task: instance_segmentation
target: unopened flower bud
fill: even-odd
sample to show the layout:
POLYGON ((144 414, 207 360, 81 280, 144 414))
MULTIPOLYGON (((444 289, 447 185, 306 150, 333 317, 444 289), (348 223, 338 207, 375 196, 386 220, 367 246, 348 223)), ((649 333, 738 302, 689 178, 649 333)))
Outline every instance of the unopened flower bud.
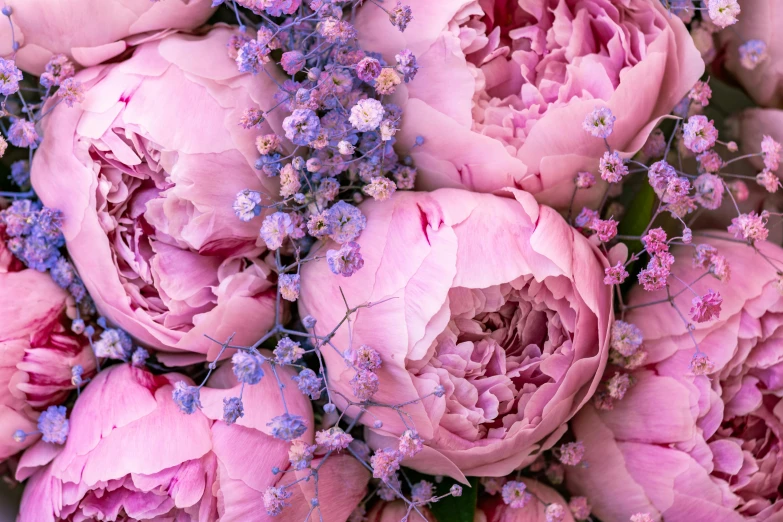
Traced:
POLYGON ((80 335, 85 332, 85 324, 83 320, 79 318, 75 319, 74 319, 71 325, 71 331, 76 334, 80 335))

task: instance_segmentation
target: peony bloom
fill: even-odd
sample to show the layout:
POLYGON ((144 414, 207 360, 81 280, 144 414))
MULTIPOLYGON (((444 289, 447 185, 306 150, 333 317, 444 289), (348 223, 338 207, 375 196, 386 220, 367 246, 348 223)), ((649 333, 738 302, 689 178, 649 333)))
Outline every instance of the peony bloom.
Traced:
MULTIPOLYGON (((585 407, 571 423, 576 438, 584 443, 586 466, 567 469, 567 484, 573 493, 588 497, 596 517, 604 522, 625 522, 635 513, 649 513, 653 520, 712 520, 726 522, 749 520, 777 520, 783 512, 783 500, 779 488, 783 475, 783 371, 781 345, 783 341, 783 305, 777 272, 748 246, 718 239, 708 241, 733 267, 730 281, 722 282, 709 276, 692 286, 701 295, 712 287, 724 297, 720 318, 704 323, 695 323, 693 334, 713 365, 709 375, 695 375, 688 370, 695 350, 686 328, 672 307, 665 305, 636 309, 625 318, 641 329, 647 358, 645 365, 632 373, 634 383, 611 410, 598 410, 591 406, 585 407)), ((692 266, 693 247, 674 250, 678 277, 690 282, 706 271, 692 266)), ((783 260, 783 249, 768 243, 755 245, 770 258, 783 260)), ((628 304, 638 304, 666 296, 632 293, 628 304)), ((685 291, 676 301, 680 309, 686 311, 691 297, 685 291)))
POLYGON ((68 331, 66 313, 68 294, 53 282, 49 275, 30 269, 21 270, 20 264, 9 256, 3 238, 0 237, 0 313, 0 325, 0 461, 27 447, 40 438, 38 434, 30 434, 22 441, 14 441, 13 434, 18 430, 28 433, 35 432, 38 414, 49 406, 61 404, 75 387, 71 382, 73 366, 82 366, 85 381, 95 370, 95 360, 87 340, 68 331))
POLYGON ((11 9, 10 24, 4 15, 0 21, 0 55, 7 58, 12 55, 14 37, 20 46, 14 58, 19 68, 34 75, 40 75, 48 61, 56 54, 65 54, 83 66, 92 66, 117 56, 127 49, 135 40, 140 41, 143 37, 124 41, 130 37, 148 32, 195 28, 205 22, 213 12, 210 0, 168 0, 164 1, 136 0, 77 0, 64 2, 59 0, 4 0, 4 7, 11 9))
MULTIPOLYGON (((278 193, 277 180, 263 176, 253 168, 258 154, 253 141, 260 134, 272 132, 267 123, 259 130, 245 130, 238 124, 245 109, 270 106, 275 86, 266 76, 240 75, 225 49, 232 30, 220 26, 202 37, 175 35, 139 46, 128 61, 83 71, 76 77, 88 87, 84 101, 73 108, 59 106, 44 120, 45 137, 32 166, 32 182, 43 203, 64 212, 63 230, 70 256, 101 313, 145 345, 181 355, 175 362, 186 363, 204 359, 191 353, 214 355, 219 346, 204 338, 205 333, 222 340, 236 331, 235 342, 252 345, 273 323, 275 290, 270 267, 257 259, 265 250, 258 234, 263 215, 240 221, 232 208, 237 194, 247 187, 260 193, 266 202, 278 193)), ((272 124, 280 127, 276 110, 272 124)))
POLYGON ((405 33, 399 33, 382 10, 370 5, 360 11, 356 26, 364 48, 383 53, 387 63, 395 63, 395 53, 407 46, 417 58, 421 69, 413 81, 397 89, 396 99, 406 109, 397 144, 413 157, 419 170, 420 188, 461 187, 488 193, 509 186, 530 191, 541 201, 557 206, 568 206, 577 173, 586 169, 597 173, 598 160, 605 151, 604 141, 583 130, 583 121, 596 110, 610 109, 616 120, 608 140, 613 148, 631 153, 641 149, 652 129, 689 91, 703 71, 704 65, 684 25, 657 1, 545 0, 450 0, 443 2, 409 0, 414 17, 405 33), (413 147, 419 136, 424 138, 423 144, 413 147))
POLYGON ((726 67, 754 100, 762 106, 777 107, 783 103, 783 76, 778 65, 783 57, 783 39, 778 30, 778 24, 783 16, 783 4, 774 0, 741 0, 742 13, 737 17, 738 22, 729 29, 719 32, 720 41, 726 48, 726 67))
MULTIPOLYGON (((366 344, 380 353, 382 364, 377 371, 379 388, 372 400, 392 405, 424 397, 422 402, 404 407, 425 445, 423 451, 404 464, 428 474, 502 476, 532 461, 542 447, 551 446, 561 433, 561 427, 593 393, 607 357, 608 328, 612 318, 610 288, 602 283, 607 261, 589 241, 574 231, 554 210, 538 205, 530 195, 510 188, 513 199, 445 188, 431 193, 398 193, 384 203, 368 201, 361 206, 368 225, 359 239, 365 267, 349 278, 334 278, 325 261, 305 264, 302 271, 301 316, 312 315, 320 325, 336 324, 344 314, 340 288, 351 304, 389 300, 358 312, 352 326, 353 349, 366 344)), ((372 414, 361 418, 371 426, 377 417, 384 425, 371 429, 369 440, 374 447, 389 447, 407 429, 392 409, 370 407, 372 414)), ((323 351, 332 388, 346 397, 354 397, 351 382, 361 377, 332 350, 323 351)), ((348 349, 348 332, 345 325, 336 331, 334 342, 342 350, 348 349)), ((346 406, 335 393, 338 407, 346 406)))
MULTIPOLYGON (((204 409, 189 415, 181 413, 172 399, 172 384, 181 381, 192 384, 186 377, 176 374, 156 376, 142 369, 123 364, 102 371, 83 391, 70 416, 71 432, 63 449, 53 451, 41 443, 27 450, 20 462, 16 477, 22 479, 32 474, 22 501, 19 522, 46 522, 89 519, 116 520, 118 515, 137 520, 165 520, 212 522, 249 520, 248 513, 253 513, 253 520, 295 522, 305 519, 313 486, 312 480, 289 488, 291 506, 275 519, 265 513, 261 499, 264 490, 292 482, 296 473, 272 474, 272 467, 288 468, 287 444, 270 436, 267 422, 284 408, 274 378, 244 389, 245 416, 230 426, 214 417, 222 418, 222 399, 229 394, 239 395, 239 387, 231 378, 230 366, 221 367, 208 384, 216 386, 200 390, 204 409)), ((363 495, 369 474, 362 470, 359 463, 349 458, 329 459, 321 469, 319 487, 321 507, 325 520, 344 522, 363 495)), ((310 403, 296 390, 286 391, 286 400, 290 411, 306 418, 311 427, 313 421, 310 403)), ((313 433, 311 428, 303 437, 312 443, 313 433)), ((291 373, 280 368, 281 377, 290 379, 291 373)))

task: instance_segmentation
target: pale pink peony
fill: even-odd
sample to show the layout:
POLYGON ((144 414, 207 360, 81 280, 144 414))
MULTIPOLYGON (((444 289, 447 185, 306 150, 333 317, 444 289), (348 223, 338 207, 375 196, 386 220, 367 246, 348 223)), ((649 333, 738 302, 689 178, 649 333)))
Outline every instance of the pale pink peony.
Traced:
MULTIPOLYGON (((344 315, 340 287, 351 304, 394 298, 357 314, 352 328, 354 348, 365 343, 380 353, 383 365, 377 371, 380 387, 373 401, 394 405, 427 395, 423 402, 404 407, 425 445, 423 451, 403 463, 428 474, 502 476, 532 461, 542 448, 550 447, 561 433, 561 427, 593 393, 608 355, 608 327, 612 320, 610 288, 601 282, 608 262, 590 242, 571 228, 554 210, 538 205, 530 194, 510 189, 514 199, 445 188, 431 193, 398 193, 384 203, 369 201, 360 206, 367 218, 367 227, 359 239, 365 267, 349 278, 334 278, 325 262, 308 263, 302 269, 301 315, 313 315, 325 329, 344 315), (438 385, 445 389, 442 398, 431 395, 438 385)), ((406 429, 393 409, 372 407, 361 420, 371 426, 375 417, 383 422, 382 428, 369 430, 369 442, 375 447, 397 446, 392 436, 400 436, 406 429)), ((353 398, 350 383, 355 374, 332 349, 323 350, 333 390, 353 398)), ((342 349, 348 348, 348 329, 344 326, 337 331, 333 342, 342 349)), ((339 408, 346 404, 334 393, 339 408)))
MULTIPOLYGON (((729 282, 722 282, 707 276, 694 285, 695 292, 703 294, 712 287, 724 297, 720 319, 694 324, 693 334, 713 366, 710 375, 695 375, 687 369, 696 351, 684 324, 670 305, 660 305, 634 310, 625 317, 642 330, 647 358, 645 365, 633 373, 634 383, 610 411, 586 407, 571 422, 575 437, 584 443, 586 467, 567 468, 567 484, 573 493, 588 497, 595 516, 604 522, 627 522, 634 513, 649 513, 653 520, 740 522, 744 520, 773 521, 783 516, 783 497, 779 487, 783 478, 783 341, 783 300, 779 288, 779 274, 748 246, 724 240, 709 240, 734 268, 729 282)), ((675 271, 682 280, 691 282, 705 271, 692 265, 693 248, 674 249, 677 260, 675 271)), ((756 246, 770 258, 783 260, 783 249, 765 242, 756 246)), ((666 296, 632 292, 628 304, 638 304, 666 296)), ((690 297, 687 291, 675 300, 681 310, 688 309, 690 297)), ((677 282, 671 292, 680 291, 677 282)))
POLYGON ((29 446, 40 438, 40 434, 31 434, 19 443, 12 436, 18 429, 28 433, 35 432, 39 412, 51 405, 60 405, 75 388, 71 381, 71 368, 78 365, 82 366, 85 381, 95 370, 95 359, 86 338, 72 334, 67 327, 70 322, 65 313, 69 304, 68 293, 55 284, 49 275, 30 269, 25 269, 10 256, 5 246, 4 237, 0 234, 0 335, 0 461, 29 446))
POLYGON ((783 17, 783 4, 776 0, 741 0, 742 13, 737 17, 738 22, 729 28, 718 33, 720 43, 726 47, 725 57, 725 66, 748 93, 758 104, 768 107, 779 107, 783 101, 783 72, 780 68, 780 62, 783 57, 783 35, 780 34, 779 25, 783 17))
MULTIPOLYGON (((219 346, 204 337, 204 333, 221 340, 236 332, 234 342, 252 345, 274 322, 275 287, 270 267, 257 258, 266 250, 257 234, 264 216, 241 222, 231 209, 237 193, 246 188, 260 192, 265 203, 278 194, 277 180, 263 176, 253 166, 258 154, 254 142, 258 135, 274 132, 267 123, 257 130, 247 130, 238 125, 243 112, 252 107, 270 107, 276 87, 268 77, 240 74, 226 52, 226 43, 233 32, 227 27, 217 27, 202 37, 177 34, 140 46, 126 62, 87 69, 76 76, 88 88, 84 102, 72 108, 58 106, 44 121, 45 137, 32 166, 32 182, 43 203, 64 212, 63 230, 70 256, 101 313, 140 342, 157 349, 172 352, 166 362, 186 363, 214 356, 219 346)), ((271 125, 279 130, 280 111, 271 116, 271 125)))
MULTIPOLYGON (((264 490, 293 482, 302 471, 274 475, 271 467, 288 468, 288 444, 271 436, 267 423, 284 409, 275 379, 269 376, 256 385, 245 387, 243 398, 246 414, 233 425, 222 423, 222 398, 240 393, 229 365, 220 368, 200 394, 204 409, 189 415, 180 412, 172 399, 172 383, 190 380, 179 374, 156 375, 123 363, 101 372, 82 393, 70 416, 70 433, 64 446, 57 448, 39 442, 23 455, 16 475, 20 479, 32 475, 24 494, 18 522, 49 522, 69 520, 175 520, 179 522, 235 522, 247 520, 301 522, 309 510, 314 486, 313 480, 288 488, 290 505, 277 518, 267 514, 261 501, 264 490)), ((369 475, 351 456, 330 457, 319 473, 319 498, 324 520, 344 522, 364 494, 369 475)), ((290 413, 301 416, 313 427, 311 404, 295 389, 286 390, 286 400, 290 413)), ((278 368, 282 378, 290 380, 293 372, 278 368)), ((305 441, 312 443, 312 427, 303 436, 305 441)))
MULTIPOLYGON (((395 64, 395 53, 407 47, 416 55, 421 68, 412 83, 399 86, 394 98, 405 110, 401 131, 397 134, 400 149, 413 157, 419 170, 419 188, 462 187, 489 193, 508 186, 528 190, 543 202, 557 206, 567 206, 573 189, 573 179, 580 170, 597 171, 598 160, 605 150, 604 141, 583 130, 582 123, 595 108, 606 107, 617 117, 609 142, 615 149, 631 153, 641 149, 653 128, 691 89, 705 68, 681 19, 670 15, 658 1, 632 0, 613 2, 606 0, 409 0, 414 17, 405 33, 399 33, 382 10, 370 4, 360 10, 356 25, 360 40, 367 50, 382 52, 387 61, 395 64), (417 136, 424 137, 424 144, 414 147, 417 136)), ((602 194, 600 186, 590 194, 602 194)))
MULTIPOLYGON (((119 55, 135 42, 145 39, 144 33, 196 28, 206 21, 214 11, 209 0, 168 0, 162 1, 134 0, 5 0, 2 5, 11 9, 11 21, 13 25, 13 35, 20 46, 14 58, 18 67, 34 75, 40 75, 48 61, 56 54, 65 54, 83 66, 92 66, 119 55)), ((0 23, 0 55, 8 59, 13 53, 12 29, 7 17, 1 16, 0 23)))

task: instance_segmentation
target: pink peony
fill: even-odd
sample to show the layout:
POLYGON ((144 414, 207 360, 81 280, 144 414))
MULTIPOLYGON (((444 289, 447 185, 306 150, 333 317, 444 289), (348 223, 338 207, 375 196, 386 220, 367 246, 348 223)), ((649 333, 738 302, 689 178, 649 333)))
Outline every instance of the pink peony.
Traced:
MULTIPOLYGON (((273 132, 267 123, 257 130, 245 130, 238 124, 246 108, 269 107, 276 87, 268 77, 240 74, 226 52, 226 43, 233 32, 227 27, 217 27, 202 37, 175 35, 139 46, 128 61, 83 71, 77 76, 88 88, 84 102, 72 108, 58 106, 44 121, 45 137, 32 166, 32 184, 46 205, 62 210, 65 220, 63 229, 70 254, 101 314, 146 345, 180 355, 165 361, 185 363, 213 356, 220 347, 204 337, 204 333, 221 340, 236 332, 234 342, 252 345, 274 322, 275 289, 270 267, 257 259, 265 248, 257 234, 264 216, 252 216, 241 222, 232 209, 237 193, 246 188, 259 192, 266 203, 278 193, 277 180, 260 175, 253 167, 258 156, 254 142, 258 135, 273 132)), ((277 110, 270 119, 277 129, 282 115, 277 110)))
MULTIPOLYGON (((15 58, 18 67, 34 75, 40 75, 52 56, 61 53, 67 55, 83 66, 92 66, 119 55, 136 41, 142 41, 143 37, 129 38, 146 32, 196 28, 205 22, 214 11, 209 0, 167 0, 161 1, 135 0, 4 0, 4 7, 10 8, 14 36, 20 46, 15 58)), ((11 26, 6 17, 2 16, 0 26, 0 55, 7 58, 13 54, 11 26)))
POLYGON ((770 107, 779 107, 783 101, 783 78, 779 65, 783 55, 783 39, 778 29, 779 22, 783 17, 783 4, 775 0, 741 0, 742 13, 737 17, 738 22, 729 29, 718 33, 720 43, 726 47, 726 57, 725 66, 748 93, 759 105, 770 107))
POLYGON ((82 367, 85 381, 95 370, 95 360, 86 338, 72 334, 68 329, 66 310, 69 304, 67 293, 55 284, 49 275, 30 269, 21 270, 19 263, 11 258, 5 247, 4 238, 0 234, 0 315, 3 319, 0 323, 0 461, 29 446, 40 438, 39 434, 28 435, 23 441, 14 441, 13 434, 18 430, 28 433, 35 432, 38 414, 49 406, 61 404, 73 389, 71 368, 78 365, 82 367))
MULTIPOLYGON (((632 373, 634 383, 610 411, 586 407, 571 421, 575 437, 584 443, 586 467, 567 468, 567 483, 572 492, 587 497, 597 518, 606 522, 626 522, 635 513, 649 513, 653 520, 680 521, 709 521, 778 520, 783 512, 783 499, 779 487, 783 478, 783 370, 781 346, 783 342, 783 300, 778 285, 780 277, 768 263, 746 245, 713 238, 708 242, 734 266, 730 282, 721 282, 710 276, 692 286, 702 296, 712 287, 724 297, 720 318, 706 323, 694 323, 693 333, 710 362, 705 365, 708 375, 694 375, 688 368, 696 351, 684 324, 670 305, 660 305, 634 310, 625 319, 641 328, 648 357, 644 366, 632 373)), ((691 282, 705 271, 692 265, 693 248, 677 248, 675 270, 681 279, 691 282)), ((756 245, 766 256, 783 260, 783 248, 766 243, 756 245)), ((627 302, 631 305, 652 301, 664 296, 633 292, 627 302)), ((687 310, 692 293, 686 291, 675 300, 680 310, 687 310)), ((673 292, 679 292, 678 283, 673 283, 673 292)))
MULTIPOLYGON (((513 199, 445 188, 431 193, 398 193, 385 203, 367 201, 361 207, 368 225, 359 239, 365 267, 349 278, 334 278, 325 261, 305 264, 302 271, 301 316, 313 315, 321 326, 336 324, 344 314, 340 287, 351 304, 391 299, 358 313, 352 329, 354 346, 368 345, 380 354, 379 387, 373 401, 395 405, 424 396, 423 402, 404 407, 426 447, 404 464, 429 474, 502 476, 532 461, 538 453, 558 440, 561 427, 594 392, 608 353, 608 329, 612 319, 610 288, 601 282, 608 263, 589 241, 571 228, 554 210, 538 205, 530 194, 510 189, 513 199), (431 395, 441 385, 442 397, 431 395)), ((370 430, 369 442, 375 447, 396 447, 395 439, 407 429, 392 409, 371 407, 361 421, 371 425, 376 417, 384 426, 370 430)), ((355 397, 350 384, 356 375, 332 349, 323 351, 333 389, 347 397, 355 397)), ((343 349, 348 348, 348 332, 345 326, 336 331, 334 342, 343 349)), ((338 407, 346 406, 336 393, 338 407)))
MULTIPOLYGON (((544 202, 558 206, 568 205, 576 173, 583 170, 597 171, 598 160, 606 149, 603 140, 582 129, 586 118, 596 109, 609 108, 616 119, 608 141, 615 149, 630 153, 641 149, 652 129, 688 93, 703 72, 703 63, 682 21, 668 13, 659 1, 635 0, 612 2, 601 0, 449 0, 445 1, 409 0, 414 18, 403 34, 393 27, 383 11, 369 4, 359 12, 356 25, 360 40, 366 49, 382 52, 391 64, 400 49, 410 48, 421 66, 413 82, 397 88, 396 101, 405 107, 404 120, 398 136, 400 148, 413 157, 419 170, 419 188, 462 187, 487 193, 509 186, 525 189, 544 202), (421 146, 412 147, 418 136, 425 138, 421 146)), ((600 187, 591 191, 595 196, 603 193, 600 187)))
MULTIPOLYGON (((82 393, 70 416, 70 435, 61 450, 39 442, 23 455, 16 475, 20 479, 32 475, 23 496, 19 522, 48 522, 91 519, 175 520, 179 522, 243 521, 247 520, 297 522, 305 519, 313 492, 313 480, 284 489, 289 495, 282 515, 275 518, 265 512, 261 499, 268 487, 280 488, 296 480, 304 471, 273 475, 272 468, 288 469, 288 444, 271 436, 267 423, 284 409, 274 378, 244 389, 245 414, 233 426, 216 419, 222 418, 223 398, 240 394, 229 365, 220 368, 200 394, 204 409, 189 415, 181 413, 172 399, 172 383, 189 379, 176 373, 157 376, 124 363, 101 372, 82 393)), ((352 457, 330 457, 319 472, 319 501, 324 520, 344 522, 364 494, 369 476, 352 457)), ((311 405, 296 389, 285 392, 288 410, 305 418, 311 428, 313 421, 311 405)), ((282 378, 291 379, 292 372, 278 368, 282 378)), ((313 432, 310 428, 302 437, 312 444, 313 432)))

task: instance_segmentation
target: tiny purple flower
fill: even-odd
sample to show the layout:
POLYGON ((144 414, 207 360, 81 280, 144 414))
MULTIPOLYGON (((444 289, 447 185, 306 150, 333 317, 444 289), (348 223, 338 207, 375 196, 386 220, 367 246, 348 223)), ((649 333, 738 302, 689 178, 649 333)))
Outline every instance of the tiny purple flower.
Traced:
POLYGON ((233 372, 238 381, 250 385, 254 385, 261 381, 264 376, 263 366, 265 359, 259 354, 254 352, 238 351, 232 357, 233 372))
POLYGON ((23 77, 22 73, 16 66, 14 60, 7 60, 0 57, 0 94, 7 96, 14 94, 19 90, 19 82, 23 77))
POLYGON ((40 141, 40 138, 35 128, 35 124, 29 120, 23 119, 18 119, 13 122, 8 130, 8 141, 13 145, 20 148, 29 148, 33 149, 37 148, 40 141))
POLYGON ((360 253, 360 247, 358 243, 353 242, 349 242, 341 246, 340 250, 335 250, 331 249, 327 251, 326 257, 329 268, 334 274, 349 277, 362 268, 364 261, 360 253))
POLYGON ((315 112, 309 109, 295 109, 292 114, 284 119, 283 123, 283 127, 286 136, 292 143, 302 146, 307 146, 319 136, 321 126, 320 121, 315 112))
POLYGON ((322 381, 313 370, 306 368, 300 372, 297 376, 293 376, 292 379, 296 382, 299 389, 304 395, 308 395, 313 400, 317 400, 320 396, 323 385, 322 381))
POLYGON ((195 386, 191 386, 182 381, 178 381, 175 385, 172 394, 173 401, 174 401, 182 412, 186 414, 193 414, 197 408, 201 408, 201 405, 199 396, 200 392, 199 387, 195 386))
POLYGON ((306 431, 307 427, 304 421, 301 417, 287 413, 274 418, 267 424, 271 429, 272 435, 276 438, 287 441, 291 441, 301 436, 306 431))
POLYGON ((223 398, 224 407, 223 412, 223 421, 228 425, 234 424, 238 419, 244 416, 243 404, 240 397, 223 398))
POLYGON ((66 418, 67 409, 63 406, 50 406, 45 411, 40 414, 37 425, 38 429, 43 435, 42 440, 49 443, 64 444, 67 438, 69 431, 69 422, 66 418))

